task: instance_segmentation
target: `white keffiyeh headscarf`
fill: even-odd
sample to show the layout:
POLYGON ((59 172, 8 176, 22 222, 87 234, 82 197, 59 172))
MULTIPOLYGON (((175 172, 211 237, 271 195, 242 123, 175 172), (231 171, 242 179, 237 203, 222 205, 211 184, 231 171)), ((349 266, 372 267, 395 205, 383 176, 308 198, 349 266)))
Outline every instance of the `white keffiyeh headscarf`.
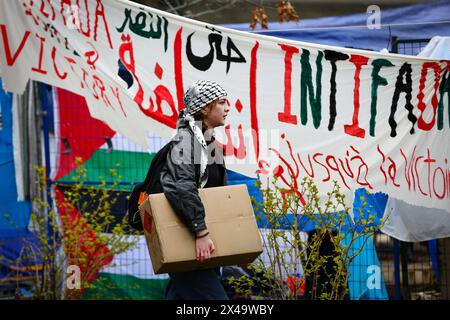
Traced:
POLYGON ((179 116, 179 120, 183 120, 187 123, 194 134, 195 137, 202 146, 200 169, 200 187, 203 188, 206 183, 206 168, 208 160, 207 157, 207 145, 202 131, 201 122, 196 123, 194 116, 203 108, 207 106, 212 102, 220 98, 227 96, 226 92, 220 85, 213 81, 203 80, 192 83, 184 94, 184 103, 185 107, 181 112, 179 116))

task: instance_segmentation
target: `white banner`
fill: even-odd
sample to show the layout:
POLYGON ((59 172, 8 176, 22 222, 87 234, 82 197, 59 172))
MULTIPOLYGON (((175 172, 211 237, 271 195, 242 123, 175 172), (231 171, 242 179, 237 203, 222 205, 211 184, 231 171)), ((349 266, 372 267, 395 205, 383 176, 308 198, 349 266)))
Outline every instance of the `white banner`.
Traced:
POLYGON ((227 90, 231 109, 226 126, 217 129, 218 141, 226 146, 228 168, 253 177, 259 174, 278 174, 291 192, 299 194, 298 185, 305 175, 314 178, 322 195, 329 191, 333 180, 337 180, 349 196, 357 188, 364 187, 370 192, 381 191, 411 204, 450 211, 449 118, 449 61, 428 59, 303 43, 235 31, 187 19, 122 0, 22 0, 18 1, 0 0, 0 69, 6 90, 21 93, 29 78, 70 90, 86 97, 92 117, 103 120, 114 130, 144 147, 148 145, 147 137, 154 132, 167 140, 174 134, 178 112, 183 108, 182 98, 186 87, 195 80, 204 79, 217 81, 227 90), (289 174, 296 178, 296 183, 290 183, 289 174))

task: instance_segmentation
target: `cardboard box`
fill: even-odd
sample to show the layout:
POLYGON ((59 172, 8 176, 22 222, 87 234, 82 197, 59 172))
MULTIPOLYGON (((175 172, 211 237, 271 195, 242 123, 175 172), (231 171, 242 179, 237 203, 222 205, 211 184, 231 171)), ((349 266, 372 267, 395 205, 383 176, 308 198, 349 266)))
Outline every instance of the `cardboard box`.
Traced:
POLYGON ((203 262, 196 261, 194 236, 176 215, 163 193, 151 195, 140 205, 140 212, 149 251, 154 270, 156 274, 216 267, 230 265, 245 264, 253 261, 262 253, 262 243, 246 184, 229 186, 203 189, 199 190, 199 195, 205 208, 205 221, 215 248, 210 260, 203 262))

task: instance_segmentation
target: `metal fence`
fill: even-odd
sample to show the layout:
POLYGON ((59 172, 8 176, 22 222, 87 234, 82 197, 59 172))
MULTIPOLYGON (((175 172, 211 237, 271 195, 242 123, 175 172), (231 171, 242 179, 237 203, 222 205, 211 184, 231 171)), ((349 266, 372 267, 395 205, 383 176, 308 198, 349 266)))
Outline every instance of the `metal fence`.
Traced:
POLYGON ((430 39, 400 39, 397 37, 392 37, 391 41, 392 43, 392 52, 395 53, 410 55, 415 55, 419 54, 422 50, 428 43, 430 39))
MULTIPOLYGON (((440 299, 448 299, 450 291, 448 281, 450 269, 450 242, 448 238, 415 243, 400 241, 383 234, 378 234, 374 239, 377 252, 388 292, 391 299, 433 300, 440 299)), ((427 45, 430 39, 400 39, 396 37, 392 37, 392 52, 401 54, 416 55, 427 45)))

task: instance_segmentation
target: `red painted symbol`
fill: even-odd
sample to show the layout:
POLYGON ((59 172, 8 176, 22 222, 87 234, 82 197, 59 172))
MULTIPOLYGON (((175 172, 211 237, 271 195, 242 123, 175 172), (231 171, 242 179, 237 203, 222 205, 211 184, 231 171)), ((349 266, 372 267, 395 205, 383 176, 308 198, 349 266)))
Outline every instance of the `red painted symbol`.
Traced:
POLYGON ((153 219, 150 213, 145 210, 144 213, 144 224, 143 226, 145 231, 149 234, 151 234, 152 230, 153 223, 153 219))

